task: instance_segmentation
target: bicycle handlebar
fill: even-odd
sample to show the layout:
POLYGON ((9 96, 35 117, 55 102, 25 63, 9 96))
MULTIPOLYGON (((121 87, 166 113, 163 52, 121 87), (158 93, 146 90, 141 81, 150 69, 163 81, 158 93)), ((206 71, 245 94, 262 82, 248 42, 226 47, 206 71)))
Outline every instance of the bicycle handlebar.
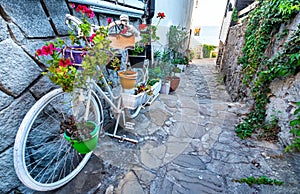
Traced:
MULTIPOLYGON (((73 29, 71 24, 72 24, 77 28, 78 32, 77 32, 79 36, 81 33, 81 31, 79 27, 78 27, 81 23, 82 25, 82 21, 78 18, 69 14, 66 14, 65 20, 65 24, 72 30, 75 30, 73 29)), ((111 28, 117 25, 123 25, 127 27, 128 27, 128 32, 130 32, 136 36, 137 37, 141 36, 140 35, 140 32, 132 25, 126 23, 128 22, 123 22, 119 20, 118 20, 109 24, 108 28, 110 29, 111 28)), ((91 27, 91 33, 95 32, 96 30, 100 28, 100 26, 92 24, 91 27)))

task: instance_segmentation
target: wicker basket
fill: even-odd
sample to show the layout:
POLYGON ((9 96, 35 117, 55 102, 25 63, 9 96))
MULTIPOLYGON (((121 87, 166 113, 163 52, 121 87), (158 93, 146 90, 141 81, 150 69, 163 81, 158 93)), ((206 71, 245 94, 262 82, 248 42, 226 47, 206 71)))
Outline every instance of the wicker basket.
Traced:
POLYGON ((145 95, 144 91, 143 93, 140 93, 136 95, 125 93, 121 93, 122 101, 124 107, 130 109, 136 109, 142 102, 144 94, 145 95))

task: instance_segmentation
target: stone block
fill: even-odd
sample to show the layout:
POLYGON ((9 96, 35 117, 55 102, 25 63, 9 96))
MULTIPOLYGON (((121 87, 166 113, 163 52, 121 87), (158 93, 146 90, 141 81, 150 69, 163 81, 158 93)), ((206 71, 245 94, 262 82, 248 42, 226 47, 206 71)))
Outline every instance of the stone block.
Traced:
POLYGON ((57 86, 50 81, 50 80, 47 76, 43 76, 39 81, 30 88, 30 90, 34 96, 34 97, 38 99, 40 98, 50 91, 51 89, 59 87, 57 86))
POLYGON ((21 97, 20 98, 15 100, 9 107, 4 110, 0 112, 0 138, 1 136, 0 143, 0 152, 1 152, 9 147, 13 145, 17 131, 24 117, 27 112, 32 106, 34 104, 35 100, 28 92, 21 97))
POLYGON ((8 34, 7 25, 4 19, 0 16, 0 41, 2 41, 8 38, 8 34))
POLYGON ((65 0, 46 0, 45 3, 51 18, 59 35, 67 35, 69 30, 64 21, 65 21, 65 15, 70 13, 69 12, 69 11, 65 0))
POLYGON ((7 193, 13 188, 15 188, 21 185, 22 185, 14 171, 13 154, 13 148, 11 148, 0 154, 0 159, 1 163, 0 168, 0 193, 7 193))
POLYGON ((23 50, 16 44, 11 39, 7 39, 7 40, 0 42, 0 84, 1 88, 10 93, 16 97, 22 93, 40 74, 41 76, 41 70, 23 50))
POLYGON ((1 98, 0 103, 0 110, 1 110, 7 107, 7 105, 8 107, 10 103, 13 103, 11 102, 15 99, 14 98, 8 95, 1 91, 0 92, 0 100, 1 98))
POLYGON ((12 33, 14 41, 18 42, 18 44, 22 45, 26 44, 26 39, 25 37, 21 31, 18 26, 12 23, 9 23, 9 27, 12 33))
POLYGON ((18 24, 18 25, 25 34, 25 36, 32 38, 35 37, 46 37, 53 36, 55 35, 46 15, 39 1, 16 0, 11 0, 9 1, 1 1, 1 5, 3 8, 5 13, 11 18, 14 23, 18 24))

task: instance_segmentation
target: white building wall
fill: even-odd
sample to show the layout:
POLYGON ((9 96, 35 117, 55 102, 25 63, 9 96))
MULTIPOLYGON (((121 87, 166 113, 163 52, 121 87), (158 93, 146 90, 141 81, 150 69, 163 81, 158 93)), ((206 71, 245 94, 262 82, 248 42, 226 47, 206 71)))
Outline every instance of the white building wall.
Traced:
POLYGON ((172 25, 184 27, 189 30, 191 25, 192 14, 194 5, 194 0, 156 0, 155 9, 155 15, 152 21, 153 25, 157 24, 158 20, 156 17, 158 12, 164 12, 166 16, 166 18, 160 21, 160 23, 157 32, 160 38, 159 42, 157 43, 161 46, 166 46, 167 44, 167 40, 166 36, 169 28, 172 25))

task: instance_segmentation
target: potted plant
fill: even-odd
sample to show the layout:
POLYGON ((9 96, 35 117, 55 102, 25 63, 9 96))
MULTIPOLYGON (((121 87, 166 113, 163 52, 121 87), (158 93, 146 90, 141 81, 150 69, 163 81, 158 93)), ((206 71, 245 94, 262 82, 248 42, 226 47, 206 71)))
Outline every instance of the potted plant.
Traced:
POLYGON ((136 43, 134 49, 128 49, 128 56, 130 64, 131 67, 138 68, 142 68, 143 66, 144 60, 146 59, 146 55, 145 48, 144 46, 138 43, 136 43))
POLYGON ((156 67, 161 59, 161 56, 162 54, 160 50, 156 50, 154 53, 154 57, 153 55, 154 61, 153 66, 156 67))
POLYGON ((159 93, 161 86, 161 80, 159 79, 151 79, 146 83, 148 84, 141 84, 136 86, 132 94, 128 93, 122 93, 122 98, 123 106, 130 109, 136 109, 140 104, 144 104, 151 100, 153 98, 150 98, 155 96, 159 93))
MULTIPOLYGON (((69 92, 71 97, 72 105, 76 104, 73 108, 72 114, 65 117, 65 119, 61 124, 61 133, 63 133, 66 140, 70 142, 73 147, 80 153, 86 153, 90 151, 95 147, 94 143, 90 145, 91 144, 86 142, 97 142, 97 138, 99 127, 92 121, 88 120, 89 104, 91 92, 87 92, 90 86, 90 81, 93 79, 98 79, 101 75, 104 66, 111 61, 111 65, 117 65, 117 59, 112 61, 113 54, 110 49, 110 41, 108 38, 108 27, 102 26, 94 32, 91 27, 92 26, 87 19, 95 16, 92 10, 85 6, 72 4, 72 7, 83 15, 82 21, 76 20, 78 23, 72 29, 69 36, 72 44, 68 45, 62 40, 58 38, 56 41, 48 42, 41 48, 36 51, 36 56, 39 61, 46 63, 48 67, 46 72, 42 74, 48 76, 53 83, 61 87, 64 92, 69 92), (85 108, 84 114, 80 114, 75 110, 80 102, 85 108)), ((67 15, 68 20, 74 16, 67 15)))
POLYGON ((138 73, 132 70, 130 69, 132 68, 128 68, 128 69, 121 71, 118 72, 118 75, 120 79, 120 83, 123 89, 130 90, 134 88, 136 84, 137 74, 138 73))
POLYGON ((62 134, 63 132, 65 138, 74 148, 76 150, 81 154, 85 154, 95 149, 97 145, 98 139, 99 126, 95 123, 91 121, 81 122, 76 122, 75 118, 72 114, 71 116, 60 123, 60 129, 62 134))

